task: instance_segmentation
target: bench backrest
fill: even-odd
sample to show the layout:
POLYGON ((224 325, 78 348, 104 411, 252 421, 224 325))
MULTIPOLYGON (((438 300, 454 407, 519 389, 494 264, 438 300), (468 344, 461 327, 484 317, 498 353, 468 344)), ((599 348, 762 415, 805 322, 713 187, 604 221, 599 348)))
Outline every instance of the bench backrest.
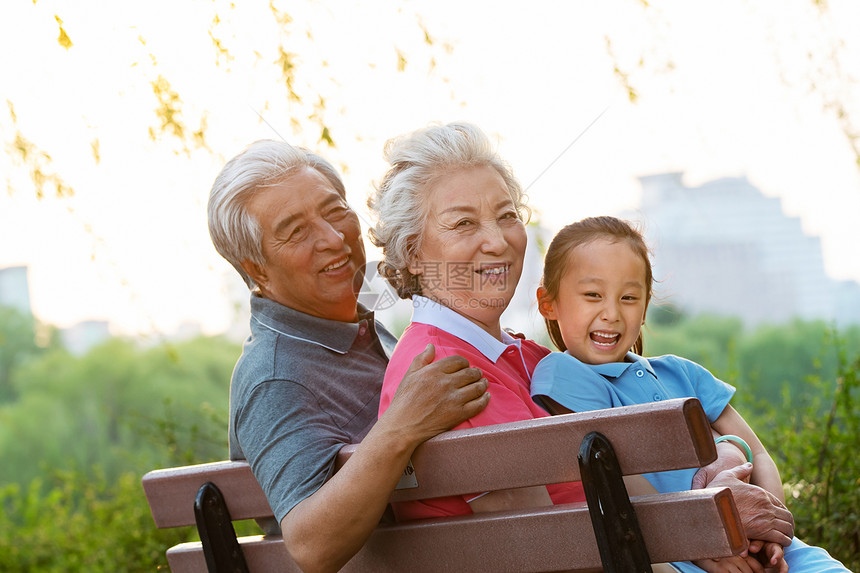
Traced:
MULTIPOLYGON (((412 455, 416 487, 394 490, 392 502, 579 480, 577 456, 584 435, 597 430, 611 441, 624 475, 697 467, 713 462, 717 455, 709 425, 698 399, 679 399, 447 432, 423 443, 412 455)), ((533 547, 537 543, 554 545, 553 553, 581 552, 584 557, 574 565, 594 563, 596 548, 585 508, 555 507, 521 512, 502 512, 380 527, 345 571, 397 570, 408 562, 410 570, 421 570, 422 555, 432 554, 437 561, 422 570, 437 570, 440 556, 472 552, 477 570, 494 571, 490 554, 513 566, 500 546, 513 553, 518 540, 533 547), (490 546, 481 548, 462 533, 468 530, 490 546), (568 540, 579 538, 591 548, 587 550, 568 540)), ((194 525, 193 501, 201 485, 211 481, 221 490, 232 520, 267 517, 273 514, 246 462, 220 462, 152 471, 142 479, 156 525, 161 528, 194 525)), ((729 490, 641 497, 643 533, 653 558, 670 554, 673 561, 692 557, 678 557, 677 536, 704 527, 721 529, 713 540, 703 540, 711 548, 687 547, 693 557, 714 556, 740 552, 746 543, 729 490)), ((277 546, 266 550, 273 559, 289 559, 282 542, 275 540, 277 546)), ((339 469, 358 447, 353 445, 342 448, 336 464, 339 469)), ((539 559, 535 569, 520 562, 512 570, 556 570, 539 559)), ((473 567, 459 555, 457 567, 473 567)), ((558 567, 573 568, 569 559, 558 567)), ((257 540, 259 547, 267 546, 266 540, 257 540)), ((245 554, 254 552, 249 542, 245 554)))
MULTIPOLYGON (((598 431, 612 441, 624 475, 703 466, 717 457, 707 420, 697 399, 674 399, 661 402, 551 417, 448 432, 432 438, 417 448, 411 459, 419 487, 395 490, 391 501, 403 501, 579 480, 579 469, 576 457, 583 437, 590 431, 598 431)), ((231 517, 235 520, 272 516, 271 508, 246 462, 226 461, 150 471, 142 480, 156 526, 160 528, 194 525, 195 521, 192 503, 200 486, 209 481, 218 486, 225 498, 231 517)), ((357 445, 347 445, 338 456, 336 467, 341 467, 356 449, 357 445)))

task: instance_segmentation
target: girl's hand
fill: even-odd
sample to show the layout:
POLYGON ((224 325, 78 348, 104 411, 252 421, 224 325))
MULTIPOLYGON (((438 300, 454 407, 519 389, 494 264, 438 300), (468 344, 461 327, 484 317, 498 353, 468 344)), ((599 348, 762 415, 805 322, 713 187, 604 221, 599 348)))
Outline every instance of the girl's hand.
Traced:
POLYGON ((717 559, 706 559, 693 561, 694 564, 708 573, 765 573, 765 570, 759 562, 752 556, 743 557, 739 556, 734 556, 730 557, 717 559))
POLYGON ((754 556, 764 567, 766 573, 788 573, 789 569, 784 557, 784 549, 780 544, 771 542, 766 542, 759 540, 751 540, 749 547, 749 553, 754 556))

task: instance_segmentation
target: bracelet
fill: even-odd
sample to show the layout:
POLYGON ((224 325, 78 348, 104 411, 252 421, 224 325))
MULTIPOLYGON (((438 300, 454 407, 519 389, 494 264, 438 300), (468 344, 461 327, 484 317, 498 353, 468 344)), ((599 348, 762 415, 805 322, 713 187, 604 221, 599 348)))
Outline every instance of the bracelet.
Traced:
POLYGON ((751 463, 753 462, 753 455, 750 447, 741 437, 734 435, 723 435, 715 439, 715 443, 719 443, 724 441, 728 441, 732 442, 742 449, 746 456, 748 462, 751 463))

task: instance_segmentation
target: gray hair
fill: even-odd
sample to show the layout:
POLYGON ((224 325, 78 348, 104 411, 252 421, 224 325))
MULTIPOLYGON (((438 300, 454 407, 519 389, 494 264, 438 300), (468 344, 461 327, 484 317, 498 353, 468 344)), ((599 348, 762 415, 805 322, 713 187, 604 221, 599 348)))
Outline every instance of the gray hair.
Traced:
POLYGON ((224 166, 213 184, 208 201, 208 224, 210 237, 216 249, 239 273, 250 289, 256 285, 240 265, 246 259, 258 264, 266 263, 262 248, 262 230, 258 222, 246 209, 247 201, 263 188, 278 184, 303 167, 313 168, 326 178, 341 197, 346 197, 344 184, 333 166, 321 157, 303 148, 293 146, 283 141, 260 140, 253 143, 224 166))
POLYGON ((376 223, 368 232, 371 242, 383 250, 383 259, 378 266, 379 274, 386 278, 401 298, 407 299, 416 294, 422 294, 418 277, 409 272, 408 267, 420 253, 427 211, 424 199, 426 190, 435 180, 449 172, 465 167, 490 167, 496 170, 504 181, 520 218, 528 221, 530 213, 523 190, 508 164, 499 157, 489 139, 477 126, 462 121, 445 125, 433 125, 390 140, 386 143, 384 155, 391 167, 368 200, 368 206, 376 223))

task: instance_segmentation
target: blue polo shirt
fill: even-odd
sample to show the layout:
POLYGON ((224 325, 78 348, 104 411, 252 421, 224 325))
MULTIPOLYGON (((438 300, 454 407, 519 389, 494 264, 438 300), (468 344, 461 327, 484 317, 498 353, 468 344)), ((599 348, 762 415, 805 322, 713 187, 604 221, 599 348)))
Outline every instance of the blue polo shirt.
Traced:
MULTIPOLYGON (((596 365, 585 364, 567 353, 555 352, 543 358, 534 371, 531 384, 531 396, 540 404, 540 397, 547 397, 575 412, 579 412, 652 402, 675 398, 694 397, 699 399, 710 422, 714 422, 729 403, 735 391, 734 387, 716 378, 707 370, 694 362, 672 355, 648 358, 628 353, 625 362, 596 365)), ((689 491, 696 468, 676 471, 644 474, 659 492, 689 491)))

